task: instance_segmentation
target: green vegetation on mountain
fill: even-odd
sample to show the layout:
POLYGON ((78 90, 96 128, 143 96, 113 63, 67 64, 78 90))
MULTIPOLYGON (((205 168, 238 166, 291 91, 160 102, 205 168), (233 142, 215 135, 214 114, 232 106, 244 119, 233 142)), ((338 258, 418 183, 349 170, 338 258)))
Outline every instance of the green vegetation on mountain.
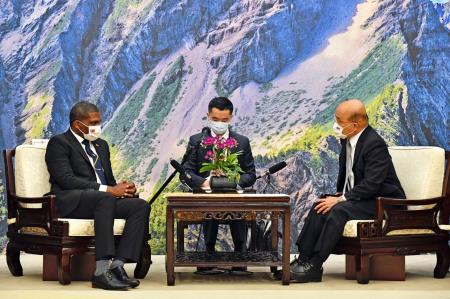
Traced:
POLYGON ((143 173, 137 173, 136 169, 143 166, 143 162, 151 158, 154 151, 154 146, 153 142, 157 135, 158 130, 166 119, 180 93, 182 87, 183 77, 186 72, 184 69, 185 61, 183 56, 179 56, 170 66, 157 86, 149 104, 145 111, 145 118, 138 118, 144 108, 144 103, 148 96, 148 92, 156 77, 156 74, 151 74, 138 91, 135 92, 130 98, 127 105, 124 105, 122 110, 117 114, 105 130, 105 134, 108 140, 112 142, 114 148, 111 152, 114 163, 114 169, 123 175, 139 183, 143 183, 148 178, 157 162, 157 159, 153 157, 146 166, 143 173), (134 124, 136 129, 130 131, 134 124))
POLYGON ((349 98, 359 98, 367 103, 383 90, 386 85, 396 81, 399 77, 401 70, 402 57, 406 50, 402 38, 398 36, 393 36, 388 39, 375 46, 362 61, 357 68, 352 71, 346 78, 330 87, 324 95, 322 102, 327 104, 327 108, 318 115, 314 122, 317 123, 324 123, 333 119, 334 115, 334 111, 338 103, 344 99, 349 98))

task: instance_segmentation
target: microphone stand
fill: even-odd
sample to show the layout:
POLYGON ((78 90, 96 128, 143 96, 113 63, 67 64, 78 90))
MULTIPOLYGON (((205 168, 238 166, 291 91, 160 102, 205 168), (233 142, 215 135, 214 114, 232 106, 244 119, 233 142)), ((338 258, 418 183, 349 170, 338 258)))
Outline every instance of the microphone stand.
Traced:
MULTIPOLYGON (((172 172, 172 173, 164 182, 162 185, 152 197, 149 202, 150 207, 156 200, 163 191, 173 179, 178 171, 176 170, 172 172)), ((198 144, 197 147, 193 146, 195 147, 188 148, 182 160, 181 165, 184 165, 191 151, 197 148, 198 148, 198 144)), ((206 127, 202 129, 202 135, 201 139, 202 141, 209 132, 209 129, 206 127)), ((193 191, 191 187, 190 187, 180 178, 181 183, 175 188, 177 188, 180 186, 184 186, 188 187, 189 190, 193 191)))
MULTIPOLYGON (((150 207, 156 200, 163 191, 169 184, 177 174, 178 170, 174 170, 171 174, 164 182, 154 195, 152 197, 149 202, 150 207)), ((192 190, 185 182, 182 178, 181 174, 180 177, 180 183, 176 187, 171 190, 171 192, 181 186, 185 186, 189 188, 189 190, 192 190)), ((189 154, 192 149, 188 150, 186 153, 183 157, 181 165, 182 165, 186 162, 188 154, 189 154)))
POLYGON ((277 193, 281 193, 281 192, 272 182, 271 178, 271 174, 268 174, 266 177, 266 183, 262 190, 262 194, 266 194, 267 190, 269 187, 275 191, 277 193))
POLYGON ((162 192, 168 185, 173 179, 177 173, 177 171, 173 171, 171 175, 166 179, 162 185, 152 197, 149 202, 150 207, 156 200, 162 192))

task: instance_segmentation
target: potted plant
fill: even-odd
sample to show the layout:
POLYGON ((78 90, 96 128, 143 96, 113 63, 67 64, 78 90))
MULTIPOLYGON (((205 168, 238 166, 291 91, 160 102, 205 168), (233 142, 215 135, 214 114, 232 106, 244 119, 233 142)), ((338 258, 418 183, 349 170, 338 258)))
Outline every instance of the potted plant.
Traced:
POLYGON ((243 173, 238 160, 238 157, 243 151, 232 153, 232 149, 236 148, 238 144, 234 138, 230 138, 226 139, 220 136, 211 137, 210 136, 201 141, 201 147, 208 149, 204 158, 211 162, 203 162, 200 172, 210 171, 211 175, 210 182, 210 186, 212 190, 235 189, 240 179, 240 174, 243 173))

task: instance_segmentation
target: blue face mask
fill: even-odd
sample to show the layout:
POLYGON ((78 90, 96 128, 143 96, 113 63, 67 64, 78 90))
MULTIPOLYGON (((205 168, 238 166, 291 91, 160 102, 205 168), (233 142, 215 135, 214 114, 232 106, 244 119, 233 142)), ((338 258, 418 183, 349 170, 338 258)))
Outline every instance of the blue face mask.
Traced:
POLYGON ((214 133, 218 135, 222 135, 226 133, 229 127, 229 123, 228 122, 214 121, 208 119, 208 126, 214 133))

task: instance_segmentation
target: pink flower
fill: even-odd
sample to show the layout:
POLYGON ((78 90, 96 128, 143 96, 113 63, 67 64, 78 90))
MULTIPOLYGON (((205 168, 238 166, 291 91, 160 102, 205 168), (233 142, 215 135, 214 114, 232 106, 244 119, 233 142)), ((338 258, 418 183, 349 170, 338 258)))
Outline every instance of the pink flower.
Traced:
POLYGON ((213 155, 213 151, 212 150, 208 150, 206 154, 209 156, 212 156, 213 155))
POLYGON ((225 143, 226 147, 229 149, 231 149, 237 146, 237 141, 233 138, 228 138, 225 143))
POLYGON ((215 138, 211 137, 206 137, 202 142, 203 145, 206 146, 210 146, 214 144, 215 142, 215 138))

